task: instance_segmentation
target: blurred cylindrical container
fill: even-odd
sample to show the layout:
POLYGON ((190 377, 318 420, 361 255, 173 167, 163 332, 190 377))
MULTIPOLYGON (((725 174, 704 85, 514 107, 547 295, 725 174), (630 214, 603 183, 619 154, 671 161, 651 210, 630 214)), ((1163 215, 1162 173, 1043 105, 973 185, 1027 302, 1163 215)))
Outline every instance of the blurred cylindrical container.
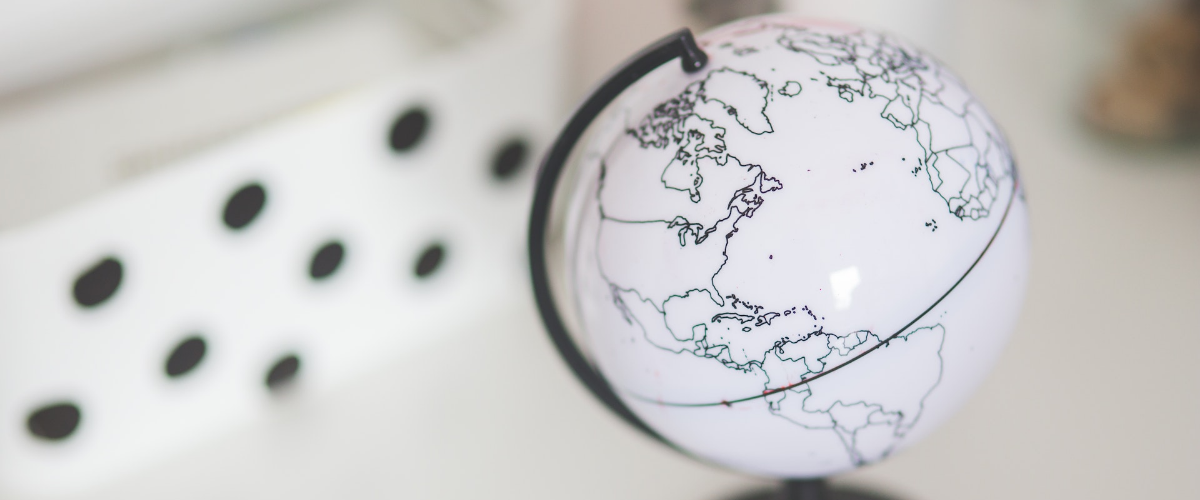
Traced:
POLYGON ((953 63, 956 56, 953 49, 955 36, 956 2, 949 0, 781 0, 780 5, 782 10, 806 16, 847 22, 895 34, 914 43, 939 58, 953 63))

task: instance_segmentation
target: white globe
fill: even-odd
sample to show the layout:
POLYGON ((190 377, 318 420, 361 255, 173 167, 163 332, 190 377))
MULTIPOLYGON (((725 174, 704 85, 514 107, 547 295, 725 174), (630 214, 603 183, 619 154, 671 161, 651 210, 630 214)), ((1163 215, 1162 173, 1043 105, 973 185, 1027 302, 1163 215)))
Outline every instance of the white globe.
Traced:
POLYGON ((1028 269, 1027 209, 1009 148, 993 120, 960 81, 929 55, 885 34, 770 15, 726 25, 697 39, 710 58, 704 70, 688 75, 675 64, 665 64, 632 86, 607 110, 570 170, 564 249, 568 288, 585 346, 597 368, 633 413, 668 441, 699 458, 753 474, 794 478, 824 476, 879 460, 925 435, 960 406, 995 362, 1018 316, 1028 269))

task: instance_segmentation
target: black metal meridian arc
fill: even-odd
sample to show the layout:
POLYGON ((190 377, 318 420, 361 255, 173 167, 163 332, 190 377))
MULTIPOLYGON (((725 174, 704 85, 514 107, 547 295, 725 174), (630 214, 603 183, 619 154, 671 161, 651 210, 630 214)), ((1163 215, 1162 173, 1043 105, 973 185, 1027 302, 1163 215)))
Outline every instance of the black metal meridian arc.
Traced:
POLYGON ((707 56, 697 45, 691 32, 685 28, 661 39, 627 61, 601 84, 573 114, 544 158, 538 172, 529 228, 529 257, 535 298, 545 325, 554 344, 562 357, 580 380, 594 395, 629 424, 673 448, 680 449, 665 439, 634 415, 619 398, 607 382, 586 359, 569 335, 552 297, 545 255, 546 231, 556 186, 568 157, 586 130, 604 109, 631 85, 656 69, 676 58, 680 60, 684 72, 693 73, 702 69, 707 63, 707 56))

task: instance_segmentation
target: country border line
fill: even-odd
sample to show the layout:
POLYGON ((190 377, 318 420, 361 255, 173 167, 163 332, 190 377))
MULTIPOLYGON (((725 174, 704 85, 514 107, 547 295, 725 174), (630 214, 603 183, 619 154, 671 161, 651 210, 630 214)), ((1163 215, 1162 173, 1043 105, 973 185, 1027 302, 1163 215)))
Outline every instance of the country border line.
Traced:
POLYGON ((975 260, 955 283, 929 307, 900 329, 874 346, 846 361, 829 369, 795 383, 772 389, 765 390, 760 394, 732 400, 725 400, 718 402, 696 403, 682 403, 662 401, 658 398, 651 398, 629 391, 625 391, 631 397, 640 401, 661 406, 693 408, 723 406, 729 407, 735 404, 759 399, 807 384, 835 372, 894 340, 927 315, 935 308, 953 291, 963 282, 987 253, 1004 226, 1013 205, 1018 196, 1020 183, 1016 173, 1016 166, 1013 165, 1013 186, 1011 195, 1001 219, 996 229, 986 245, 975 260))

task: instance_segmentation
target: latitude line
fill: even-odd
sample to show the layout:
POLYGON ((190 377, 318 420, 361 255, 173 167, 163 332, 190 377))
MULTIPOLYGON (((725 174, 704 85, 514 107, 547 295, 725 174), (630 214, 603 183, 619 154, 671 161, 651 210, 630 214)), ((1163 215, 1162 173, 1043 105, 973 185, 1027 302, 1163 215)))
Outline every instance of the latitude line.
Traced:
POLYGON ((888 344, 902 334, 928 314, 942 302, 968 276, 987 253, 1005 224, 1014 202, 1017 197, 1020 183, 1014 164, 1013 169, 1014 176, 1012 192, 1000 221, 988 242, 975 260, 950 288, 924 311, 893 334, 865 351, 838 365, 795 383, 772 389, 765 390, 760 394, 732 400, 724 400, 719 402, 697 403, 679 403, 663 401, 657 398, 651 398, 632 392, 628 392, 631 397, 640 401, 661 406, 693 408, 723 406, 730 407, 735 404, 759 399, 810 383, 834 372, 854 362, 879 348, 888 344))

